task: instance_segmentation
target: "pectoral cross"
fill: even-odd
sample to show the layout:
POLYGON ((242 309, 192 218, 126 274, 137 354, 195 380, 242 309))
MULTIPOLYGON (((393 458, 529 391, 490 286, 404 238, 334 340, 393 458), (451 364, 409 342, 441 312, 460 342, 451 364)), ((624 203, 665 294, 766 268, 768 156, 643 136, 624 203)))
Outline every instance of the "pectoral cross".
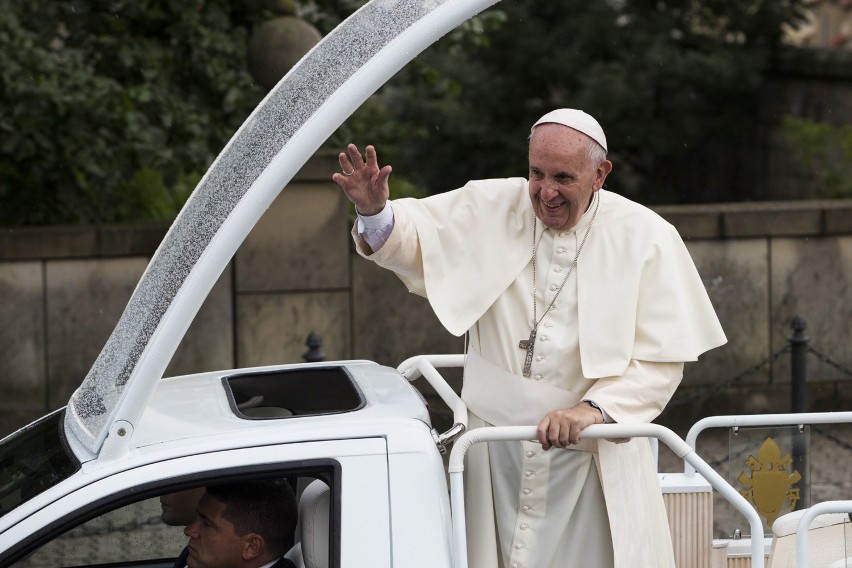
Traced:
POLYGON ((533 356, 534 346, 537 330, 533 328, 528 339, 519 341, 519 348, 526 350, 525 362, 523 368, 523 377, 530 377, 531 373, 531 367, 533 356))

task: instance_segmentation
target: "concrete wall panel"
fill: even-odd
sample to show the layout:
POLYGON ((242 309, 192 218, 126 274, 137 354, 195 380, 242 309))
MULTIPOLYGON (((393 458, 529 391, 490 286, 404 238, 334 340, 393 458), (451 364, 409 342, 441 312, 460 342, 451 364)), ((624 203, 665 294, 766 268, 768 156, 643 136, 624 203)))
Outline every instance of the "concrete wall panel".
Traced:
POLYGON ((235 364, 234 343, 233 285, 233 268, 229 265, 212 289, 189 328, 166 371, 165 376, 173 376, 233 368, 235 364))
POLYGON ((237 366, 242 367, 303 362, 302 356, 308 349, 304 341, 313 330, 321 336, 327 360, 350 358, 349 332, 350 328, 349 294, 345 292, 317 292, 284 294, 278 293, 239 295, 237 302, 237 366))
POLYGON ((11 262, 0 264, 0 347, 0 377, 3 395, 0 399, 0 410, 44 410, 44 402, 47 390, 45 367, 45 336, 43 266, 42 262, 11 262))
POLYGON ((237 291, 242 292, 273 291, 298 291, 348 288, 349 284, 349 257, 347 209, 348 201, 338 186, 329 180, 334 167, 323 160, 319 162, 328 172, 321 181, 313 182, 298 181, 290 184, 273 203, 246 239, 236 256, 237 291))
MULTIPOLYGON (((767 265, 768 251, 767 241, 762 239, 724 241, 691 241, 687 245, 728 339, 728 343, 701 356, 698 363, 688 363, 685 369, 684 384, 689 386, 712 385, 727 381, 739 372, 765 357, 769 341, 767 318, 769 290, 769 277, 767 265)), ((768 370, 746 379, 750 381, 766 380, 768 370)))
POLYGON ((420 354, 459 353, 463 352, 463 339, 455 337, 445 330, 439 322, 425 299, 410 293, 399 279, 393 274, 360 257, 354 257, 353 262, 353 328, 354 357, 365 358, 394 367, 409 357, 420 354))
POLYGON ((116 259, 101 259, 48 261, 46 269, 47 313, 47 363, 49 386, 48 400, 50 408, 64 405, 88 372, 116 324, 147 264, 147 258, 120 258, 116 259))
MULTIPOLYGON (((847 370, 852 359, 852 346, 849 339, 852 335, 852 236, 840 236, 830 239, 773 239, 771 250, 772 282, 772 302, 771 325, 773 350, 784 346, 792 332, 791 321, 795 315, 802 315, 807 321, 806 333, 810 338, 810 347, 838 361, 845 361, 847 370)), ((811 381, 849 379, 849 377, 832 366, 809 357, 809 377, 811 381)), ((789 358, 781 358, 776 366, 776 379, 783 382, 789 381, 790 373, 789 358)))

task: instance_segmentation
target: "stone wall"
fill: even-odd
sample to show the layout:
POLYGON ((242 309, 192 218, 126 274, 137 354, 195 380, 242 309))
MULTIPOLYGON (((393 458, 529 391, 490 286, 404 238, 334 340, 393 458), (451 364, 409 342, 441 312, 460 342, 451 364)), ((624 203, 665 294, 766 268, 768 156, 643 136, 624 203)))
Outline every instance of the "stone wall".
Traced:
MULTIPOLYGON (((355 255, 349 237, 351 214, 347 201, 329 176, 338 168, 334 154, 319 154, 298 174, 253 230, 211 292, 170 365, 167 375, 300 361, 307 349, 305 339, 312 330, 321 334, 327 359, 364 358, 393 366, 417 353, 461 352, 463 342, 441 329, 424 299, 409 294, 397 278, 355 255)), ((783 348, 790 332, 790 319, 798 313, 807 318, 811 347, 852 369, 852 201, 802 201, 665 207, 656 208, 682 233, 728 335, 729 343, 688 365, 682 393, 708 391, 707 396, 673 411, 694 420, 703 415, 733 412, 786 411, 789 407, 789 357, 783 356, 729 388, 708 392, 783 348)), ((43 228, 7 228, 0 231, 0 405, 0 436, 65 403, 87 372, 110 333, 167 227, 158 226, 43 228)), ((852 400, 852 380, 836 367, 810 358, 811 410, 832 409, 852 400)))
POLYGON ((807 321, 810 348, 841 364, 840 369, 814 355, 808 356, 808 411, 846 410, 852 403, 852 282, 852 201, 829 201, 793 201, 661 207, 654 208, 674 225, 684 238, 726 332, 729 343, 702 356, 698 362, 687 364, 681 393, 692 388, 693 394, 708 393, 692 404, 668 410, 661 420, 675 419, 674 412, 684 412, 689 423, 702 416, 735 413, 790 412, 790 356, 785 354, 738 381, 732 386, 711 394, 713 386, 731 381, 787 346, 793 317, 801 314, 807 321))

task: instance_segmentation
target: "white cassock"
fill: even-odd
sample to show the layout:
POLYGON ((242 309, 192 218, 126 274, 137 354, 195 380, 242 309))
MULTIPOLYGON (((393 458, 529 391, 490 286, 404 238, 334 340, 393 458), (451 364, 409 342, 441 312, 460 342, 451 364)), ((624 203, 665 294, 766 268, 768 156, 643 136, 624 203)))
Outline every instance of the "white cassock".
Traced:
MULTIPOLYGON (((538 224, 533 236, 534 216, 524 178, 470 182, 459 190, 419 200, 405 199, 393 201, 394 227, 384 245, 372 255, 353 230, 359 253, 396 273, 412 292, 427 297, 441 323, 453 334, 471 333, 461 396, 471 412, 470 426, 536 425, 548 411, 573 406, 582 400, 593 400, 604 409, 610 419, 620 423, 650 422, 661 412, 681 380, 683 363, 726 341, 699 276, 676 230, 651 210, 603 189, 597 193, 601 205, 573 274, 565 278, 592 218, 594 205, 574 228, 560 232, 538 224), (555 301, 539 324, 530 378, 521 377, 526 352, 517 345, 531 333, 533 314, 533 240, 537 245, 536 292, 538 318, 555 301)), ((668 524, 647 439, 635 439, 625 443, 585 441, 572 449, 543 451, 537 442, 507 442, 473 446, 465 472, 469 564, 474 568, 621 567, 674 567, 668 524)))

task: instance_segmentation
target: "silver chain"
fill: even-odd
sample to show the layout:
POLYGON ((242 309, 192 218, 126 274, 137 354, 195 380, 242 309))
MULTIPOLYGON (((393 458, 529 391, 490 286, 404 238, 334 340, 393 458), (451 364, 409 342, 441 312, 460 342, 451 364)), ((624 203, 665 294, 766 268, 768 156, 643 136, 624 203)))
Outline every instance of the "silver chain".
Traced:
POLYGON ((545 311, 540 319, 537 318, 537 294, 536 267, 537 245, 536 237, 537 229, 537 217, 534 217, 533 238, 533 298, 533 330, 537 330, 538 326, 553 306, 558 296, 561 292, 575 268, 579 258, 595 220, 599 209, 600 199, 598 192, 595 192, 595 208, 593 212, 592 218, 586 230, 572 262, 564 279, 550 304, 545 311))

